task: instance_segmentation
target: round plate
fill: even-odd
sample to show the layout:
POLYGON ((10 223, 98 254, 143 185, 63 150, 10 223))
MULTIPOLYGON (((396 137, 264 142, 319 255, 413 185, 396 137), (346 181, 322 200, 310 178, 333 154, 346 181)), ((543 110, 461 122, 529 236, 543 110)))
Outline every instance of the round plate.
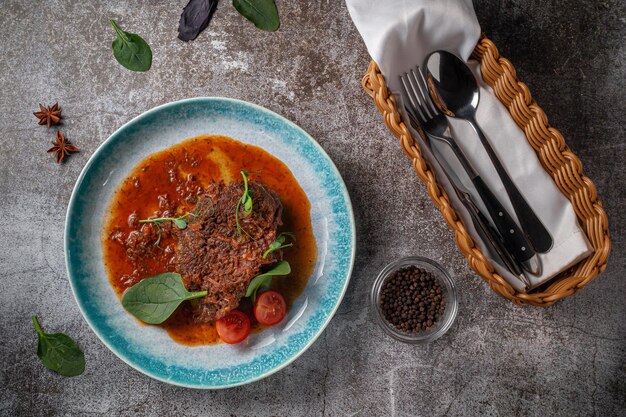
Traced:
POLYGON ((322 332, 338 307, 347 288, 355 254, 355 232, 353 215, 349 196, 339 173, 323 149, 302 129, 277 114, 250 103, 224 98, 196 98, 169 103, 155 108, 130 121, 108 138, 96 151, 84 168, 73 191, 68 208, 65 232, 66 265, 73 293, 86 320, 103 343, 124 361, 149 376, 173 384, 197 388, 224 388, 248 383, 265 377, 288 365, 306 350, 322 332), (317 263, 305 289, 281 324, 258 334, 251 335, 247 341, 238 345, 223 344, 191 347, 176 343, 159 327, 141 325, 124 310, 106 275, 102 259, 101 232, 107 207, 112 195, 127 174, 148 155, 200 134, 218 134, 261 147, 281 160, 289 167, 311 202, 311 218, 318 251, 317 263))

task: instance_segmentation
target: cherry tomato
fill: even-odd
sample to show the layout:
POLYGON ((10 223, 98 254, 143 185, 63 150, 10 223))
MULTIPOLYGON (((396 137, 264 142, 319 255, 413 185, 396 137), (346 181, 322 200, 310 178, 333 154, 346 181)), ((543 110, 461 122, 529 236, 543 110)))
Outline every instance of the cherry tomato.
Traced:
POLYGON ((284 297, 276 291, 270 290, 262 293, 258 296, 254 305, 254 315, 258 322, 265 325, 274 325, 282 321, 286 314, 286 303, 284 297))
POLYGON ((232 344, 236 344, 247 338, 250 333, 250 327, 251 329, 250 321, 244 313, 238 310, 233 310, 227 315, 216 321, 216 329, 219 336, 225 343, 232 344))

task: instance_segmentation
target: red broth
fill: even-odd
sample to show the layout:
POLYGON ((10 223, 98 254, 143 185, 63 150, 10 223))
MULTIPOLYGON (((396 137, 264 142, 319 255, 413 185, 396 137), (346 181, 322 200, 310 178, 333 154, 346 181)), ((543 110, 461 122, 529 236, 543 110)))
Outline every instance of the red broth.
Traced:
MULTIPOLYGON (((279 230, 294 232, 297 238, 293 247, 284 249, 284 258, 290 263, 292 271, 289 276, 273 278, 272 288, 283 294, 289 307, 302 292, 313 270, 317 256, 316 245, 310 219, 310 202, 288 167, 282 162, 259 147, 248 145, 224 136, 202 135, 185 141, 149 156, 137 165, 117 189, 110 203, 102 234, 105 269, 111 284, 120 298, 125 290, 142 279, 164 272, 173 272, 176 239, 175 235, 164 233, 158 246, 151 244, 149 248, 149 256, 143 256, 140 261, 134 261, 128 257, 124 245, 114 236, 125 236, 142 226, 131 226, 130 216, 143 220, 153 216, 159 208, 159 196, 165 196, 176 206, 179 213, 190 212, 194 207, 190 197, 213 182, 222 181, 226 183, 241 180, 240 170, 248 171, 250 181, 257 181, 274 190, 280 197, 283 207, 283 225, 279 230)), ((174 340, 184 345, 204 345, 220 342, 213 323, 194 323, 189 307, 183 304, 168 320, 159 326, 165 329, 174 340)), ((263 331, 262 326, 255 324, 252 331, 263 331)))

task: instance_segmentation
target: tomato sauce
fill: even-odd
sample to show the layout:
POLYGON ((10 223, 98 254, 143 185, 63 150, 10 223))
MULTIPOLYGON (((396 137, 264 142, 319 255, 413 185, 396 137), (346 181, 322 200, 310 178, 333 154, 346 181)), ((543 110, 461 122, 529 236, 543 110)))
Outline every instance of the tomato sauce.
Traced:
MULTIPOLYGON (((174 234, 163 233, 158 245, 151 244, 146 250, 150 256, 143 256, 139 262, 128 255, 125 246, 114 236, 127 236, 138 227, 131 219, 148 219, 159 210, 159 201, 165 196, 181 215, 192 211, 195 205, 188 196, 214 182, 241 181, 240 170, 248 171, 250 181, 256 181, 275 191, 280 197, 283 208, 283 225, 278 230, 293 232, 297 239, 294 246, 283 250, 285 260, 290 263, 292 271, 289 276, 272 278, 272 288, 284 295, 288 308, 302 292, 313 270, 317 256, 316 245, 310 219, 310 202, 288 167, 282 162, 259 147, 248 145, 224 136, 204 135, 187 140, 149 156, 137 165, 121 184, 110 202, 102 233, 102 240, 105 268, 111 284, 120 298, 125 290, 140 280, 164 272, 173 272, 176 239, 174 234)), ((213 323, 194 323, 190 308, 184 304, 161 326, 175 341, 188 345, 204 345, 220 342, 213 323)), ((263 327, 257 324, 252 331, 261 331, 263 327)))

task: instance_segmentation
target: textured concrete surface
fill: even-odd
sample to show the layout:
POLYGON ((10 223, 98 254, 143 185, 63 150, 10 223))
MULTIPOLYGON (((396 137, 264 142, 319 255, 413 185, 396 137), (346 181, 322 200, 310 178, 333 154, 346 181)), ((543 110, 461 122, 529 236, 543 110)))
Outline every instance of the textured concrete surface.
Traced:
POLYGON ((185 1, 117 1, 97 2, 4 0, 0 2, 0 103, 3 130, 0 142, 0 361, 0 414, 8 416, 46 415, 379 416, 626 415, 626 279, 624 216, 626 178, 624 141, 626 13, 624 1, 577 1, 479 0, 475 4, 484 30, 514 63, 536 98, 582 160, 587 174, 594 180, 609 216, 614 249, 606 272, 581 293, 548 309, 520 308, 495 295, 482 280, 472 273, 453 245, 452 236, 359 83, 369 59, 342 0, 278 1, 283 29, 275 34, 261 33, 237 15, 227 0, 221 2, 211 27, 188 45, 176 39, 177 20, 185 1), (322 337, 296 362, 268 379, 246 386, 214 393, 182 389, 152 380, 121 362, 92 333, 78 311, 67 280, 62 249, 65 211, 75 179, 91 154, 119 126, 147 109, 176 99, 207 95, 239 98, 263 105, 293 120, 315 137, 333 158, 348 185, 355 209, 359 245, 353 278, 343 304, 322 337), (407 346, 386 338, 372 321, 367 308, 368 291, 378 271, 392 259, 417 253, 441 261, 451 272, 460 290, 460 314, 452 332, 431 346, 407 346), (35 356, 36 338, 29 317, 38 314, 45 329, 68 332, 86 352, 87 370, 80 378, 62 378, 45 370, 35 356), (145 74, 127 72, 112 59, 110 45, 114 35, 106 20, 113 17, 127 30, 143 35, 154 49, 153 69, 145 74), (59 101, 64 111, 63 131, 82 151, 60 167, 46 152, 53 132, 37 125, 32 113, 40 102, 59 101))

